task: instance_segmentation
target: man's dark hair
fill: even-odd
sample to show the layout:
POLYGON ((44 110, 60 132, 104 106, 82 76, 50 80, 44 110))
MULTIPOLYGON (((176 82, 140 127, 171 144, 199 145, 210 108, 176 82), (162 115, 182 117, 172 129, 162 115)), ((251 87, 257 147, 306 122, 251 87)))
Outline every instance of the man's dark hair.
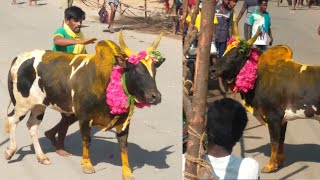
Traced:
POLYGON ((258 0, 258 5, 261 5, 263 1, 268 2, 268 0, 258 0))
POLYGON ((238 3, 238 0, 230 0, 236 3, 238 3))
POLYGON ((207 124, 208 144, 214 144, 222 146, 227 150, 231 152, 234 145, 239 141, 243 134, 243 132, 248 120, 246 112, 243 106, 237 101, 230 98, 224 98, 211 103, 208 105, 207 120, 207 124))
POLYGON ((80 21, 85 19, 85 12, 80 8, 76 6, 72 6, 70 7, 66 9, 65 9, 64 13, 65 15, 65 19, 70 20, 70 19, 74 19, 76 21, 80 21))

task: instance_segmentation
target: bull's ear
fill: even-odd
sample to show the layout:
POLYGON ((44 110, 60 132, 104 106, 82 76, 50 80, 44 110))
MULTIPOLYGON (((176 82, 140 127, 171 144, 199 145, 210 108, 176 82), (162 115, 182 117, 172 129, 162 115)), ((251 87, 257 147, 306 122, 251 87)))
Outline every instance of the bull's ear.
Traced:
POLYGON ((127 68, 128 61, 126 60, 126 56, 122 54, 118 55, 116 55, 115 58, 116 64, 124 68, 127 68))
POLYGON ((161 64, 167 59, 163 57, 159 60, 157 60, 155 64, 155 65, 157 69, 160 65, 161 67, 161 64))

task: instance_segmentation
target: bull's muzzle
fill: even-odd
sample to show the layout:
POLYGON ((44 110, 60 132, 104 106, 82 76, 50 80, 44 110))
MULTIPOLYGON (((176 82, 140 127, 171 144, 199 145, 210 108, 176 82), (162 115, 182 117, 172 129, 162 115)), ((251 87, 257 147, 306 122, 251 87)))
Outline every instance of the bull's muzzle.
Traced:
POLYGON ((157 92, 148 93, 145 95, 145 99, 147 102, 148 103, 154 105, 155 105, 161 102, 161 93, 159 91, 155 91, 157 92))

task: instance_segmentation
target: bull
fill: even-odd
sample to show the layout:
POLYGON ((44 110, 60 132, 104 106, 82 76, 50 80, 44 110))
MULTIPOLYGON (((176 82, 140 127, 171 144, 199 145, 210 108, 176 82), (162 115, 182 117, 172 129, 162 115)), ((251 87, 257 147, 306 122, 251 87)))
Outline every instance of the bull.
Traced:
POLYGON ((256 79, 254 80, 252 89, 247 89, 247 91, 240 91, 241 98, 244 105, 262 124, 268 127, 271 144, 271 155, 269 161, 261 170, 262 173, 266 173, 273 172, 283 166, 285 158, 284 147, 285 135, 288 121, 299 119, 314 119, 319 120, 320 110, 320 93, 318 92, 320 79, 320 67, 316 66, 306 65, 295 62, 292 58, 292 51, 288 46, 282 45, 278 45, 271 48, 264 52, 257 50, 250 48, 259 32, 248 42, 240 41, 240 39, 236 25, 234 25, 234 35, 236 40, 233 43, 229 44, 226 52, 211 69, 211 75, 213 78, 220 77, 229 82, 230 85, 234 85, 242 69, 247 62, 248 56, 255 50, 259 57, 257 62, 256 79))
POLYGON ((122 175, 123 179, 134 179, 128 161, 128 154, 127 141, 129 130, 129 124, 133 109, 132 103, 144 103, 150 105, 155 105, 161 102, 161 94, 158 90, 155 82, 156 70, 165 60, 156 49, 160 41, 162 34, 153 43, 146 51, 146 56, 134 63, 128 61, 132 56, 136 57, 137 53, 128 48, 125 43, 121 31, 119 34, 119 47, 115 42, 107 40, 99 42, 95 48, 96 54, 92 55, 81 54, 79 55, 61 52, 54 52, 46 50, 36 50, 29 52, 23 53, 14 58, 8 76, 8 88, 11 101, 14 106, 13 110, 7 114, 5 121, 6 132, 10 133, 10 143, 5 152, 5 159, 10 160, 16 151, 17 147, 15 136, 16 126, 25 116, 29 111, 31 112, 27 124, 38 161, 43 164, 51 164, 50 160, 43 152, 38 140, 37 130, 43 118, 46 107, 56 110, 66 115, 72 115, 76 117, 79 122, 83 148, 83 152, 81 164, 84 173, 94 173, 95 169, 91 163, 89 155, 89 149, 91 140, 90 131, 92 126, 99 126, 105 130, 116 129, 116 134, 118 142, 120 146, 122 165, 122 175), (111 107, 105 102, 108 101, 106 90, 109 84, 113 69, 116 65, 122 68, 121 82, 123 86, 123 90, 128 96, 128 111, 119 114, 115 113, 111 113, 111 107), (154 52, 158 53, 159 58, 149 58, 154 52))

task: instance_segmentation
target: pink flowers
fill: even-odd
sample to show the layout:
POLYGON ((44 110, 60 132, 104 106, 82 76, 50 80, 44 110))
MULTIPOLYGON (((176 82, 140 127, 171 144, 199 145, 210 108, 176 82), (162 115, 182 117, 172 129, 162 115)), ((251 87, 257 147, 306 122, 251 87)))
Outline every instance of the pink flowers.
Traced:
POLYGON ((132 54, 131 56, 130 54, 129 61, 130 63, 135 64, 135 65, 139 63, 139 61, 146 58, 146 51, 143 50, 139 52, 138 55, 132 54))
MULTIPOLYGON (((129 112, 128 96, 125 92, 123 88, 122 82, 121 82, 123 67, 117 65, 115 66, 114 66, 110 76, 110 81, 107 87, 106 94, 106 103, 109 105, 111 114, 120 114, 129 112)), ((150 104, 145 102, 140 102, 142 103, 135 103, 135 104, 138 108, 142 108, 146 106, 150 107, 150 104)))
POLYGON ((123 69, 124 68, 118 65, 117 65, 115 66, 114 66, 110 76, 110 81, 107 88, 106 99, 107 103, 109 106, 112 114, 120 114, 125 113, 129 111, 129 107, 125 106, 127 105, 128 97, 125 93, 122 86, 121 79, 123 69))
POLYGON ((236 81, 233 87, 229 87, 235 92, 242 92, 246 93, 250 90, 254 88, 256 77, 257 79, 257 71, 258 57, 257 49, 253 48, 250 56, 243 68, 240 71, 236 78, 236 81))

